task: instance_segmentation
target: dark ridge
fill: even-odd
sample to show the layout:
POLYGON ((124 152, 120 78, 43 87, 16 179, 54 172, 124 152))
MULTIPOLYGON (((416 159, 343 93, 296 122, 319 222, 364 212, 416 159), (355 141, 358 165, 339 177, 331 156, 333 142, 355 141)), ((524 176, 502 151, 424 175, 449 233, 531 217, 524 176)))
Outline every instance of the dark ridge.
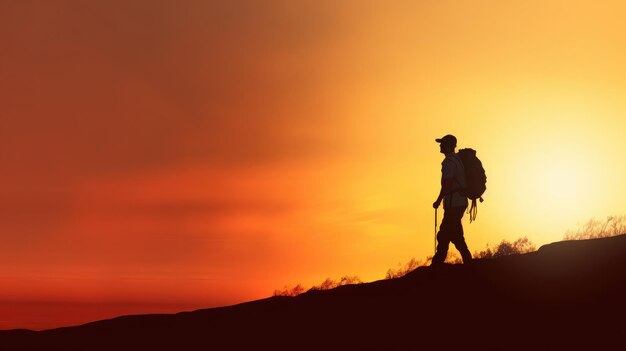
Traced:
POLYGON ((0 331, 0 350, 313 350, 384 350, 455 349, 484 350, 523 349, 626 349, 626 235, 590 240, 559 242, 543 246, 537 252, 488 260, 479 260, 470 265, 447 265, 439 268, 421 267, 401 278, 356 285, 342 286, 328 291, 311 291, 296 297, 273 297, 232 306, 186 312, 171 315, 161 314, 126 316, 75 326, 35 332, 26 330, 0 331))

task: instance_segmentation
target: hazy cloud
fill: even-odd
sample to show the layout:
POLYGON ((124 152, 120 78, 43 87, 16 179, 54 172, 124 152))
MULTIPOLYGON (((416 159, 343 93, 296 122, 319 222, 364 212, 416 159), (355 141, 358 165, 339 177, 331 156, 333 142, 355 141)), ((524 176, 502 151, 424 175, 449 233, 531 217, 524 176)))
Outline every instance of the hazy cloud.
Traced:
MULTIPOLYGON (((4 167, 0 175, 0 215, 3 227, 22 232, 43 233, 70 215, 74 184, 94 176, 117 176, 147 170, 157 172, 172 164, 201 163, 215 167, 243 166, 300 159, 337 149, 320 132, 329 121, 327 116, 314 114, 312 107, 320 104, 316 50, 332 43, 340 31, 336 13, 317 2, 295 6, 289 1, 268 3, 253 1, 113 1, 100 2, 72 1, 0 1, 0 104, 3 108, 0 129, 0 160, 4 167)), ((225 211, 224 204, 154 205, 145 211, 179 213, 183 211, 225 211)))
POLYGON ((0 141, 3 158, 15 172, 46 171, 54 173, 108 172, 199 159, 214 163, 257 162, 284 157, 301 157, 317 150, 319 143, 313 135, 298 131, 324 118, 307 114, 311 89, 315 88, 315 73, 310 70, 305 48, 325 42, 336 28, 331 14, 312 6, 295 7, 286 2, 269 7, 258 2, 230 2, 212 1, 173 3, 166 1, 113 1, 90 3, 80 1, 40 2, 3 2, 0 41, 4 42, 0 59, 4 115, 0 141))

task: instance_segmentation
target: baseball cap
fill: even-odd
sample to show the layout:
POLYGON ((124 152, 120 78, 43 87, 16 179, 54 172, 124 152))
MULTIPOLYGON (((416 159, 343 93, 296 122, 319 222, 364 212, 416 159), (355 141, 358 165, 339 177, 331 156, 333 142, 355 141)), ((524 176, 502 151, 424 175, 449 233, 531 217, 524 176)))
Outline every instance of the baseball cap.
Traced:
POLYGON ((452 145, 456 147, 457 143, 457 140, 455 136, 448 134, 441 138, 434 140, 438 143, 443 144, 448 144, 452 145))

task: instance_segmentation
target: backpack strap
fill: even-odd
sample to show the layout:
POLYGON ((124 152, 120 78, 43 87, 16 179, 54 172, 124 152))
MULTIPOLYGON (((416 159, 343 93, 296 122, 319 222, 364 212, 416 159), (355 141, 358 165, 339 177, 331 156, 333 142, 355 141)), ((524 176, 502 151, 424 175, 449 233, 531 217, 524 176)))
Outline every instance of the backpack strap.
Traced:
MULTIPOLYGON (((452 202, 454 194, 454 193, 458 193, 460 190, 464 189, 460 182, 459 182, 457 174, 455 173, 453 180, 458 184, 459 188, 448 192, 445 197, 444 200, 444 208, 445 206, 445 198, 447 198, 449 205, 446 207, 452 207, 452 202)), ((462 168, 463 167, 462 162, 459 157, 455 152, 451 156, 457 160, 456 162, 451 160, 451 161, 454 165, 456 170, 458 171, 459 169, 458 164, 460 163, 462 168)))
MULTIPOLYGON (((465 175, 465 167, 459 155, 455 153, 454 152, 453 156, 456 160, 456 162, 453 161, 457 170, 461 172, 465 175)), ((459 189, 454 190, 458 192, 458 191, 466 188, 461 184, 459 180, 458 173, 456 173, 454 179, 459 186, 459 189)), ((466 178, 466 182, 467 184, 467 180, 466 178)))
MULTIPOLYGON (((477 214, 477 204, 476 199, 472 199, 471 205, 469 208, 467 213, 469 214, 470 222, 471 223, 476 220, 477 214)), ((466 189, 460 182, 456 176, 454 179, 457 183, 459 185, 459 189, 457 189, 451 192, 452 193, 459 192, 464 189, 466 189)), ((465 169, 463 164, 462 161, 458 155, 459 154, 453 154, 453 155, 461 165, 463 173, 464 171, 465 173, 465 169)), ((483 202, 482 196, 479 202, 483 202)), ((457 166, 457 162, 455 162, 455 167, 457 166)))
MULTIPOLYGON (((476 199, 472 199, 472 204, 467 213, 469 214, 470 222, 471 223, 476 220, 477 214, 477 203, 476 199)), ((479 198, 479 199, 481 203, 484 201, 482 197, 479 198)))
POLYGON ((477 206, 476 199, 472 199, 472 203, 470 208, 469 208, 467 213, 469 214, 470 223, 471 223, 476 219, 477 213, 477 206))

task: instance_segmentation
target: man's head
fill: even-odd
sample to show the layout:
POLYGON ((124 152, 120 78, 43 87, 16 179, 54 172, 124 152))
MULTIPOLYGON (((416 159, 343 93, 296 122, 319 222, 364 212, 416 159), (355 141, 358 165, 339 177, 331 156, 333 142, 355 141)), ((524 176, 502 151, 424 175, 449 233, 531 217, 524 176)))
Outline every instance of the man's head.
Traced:
POLYGON ((436 142, 440 144, 440 152, 446 155, 453 153, 457 145, 457 140, 455 136, 448 134, 441 138, 437 139, 436 138, 436 142))

